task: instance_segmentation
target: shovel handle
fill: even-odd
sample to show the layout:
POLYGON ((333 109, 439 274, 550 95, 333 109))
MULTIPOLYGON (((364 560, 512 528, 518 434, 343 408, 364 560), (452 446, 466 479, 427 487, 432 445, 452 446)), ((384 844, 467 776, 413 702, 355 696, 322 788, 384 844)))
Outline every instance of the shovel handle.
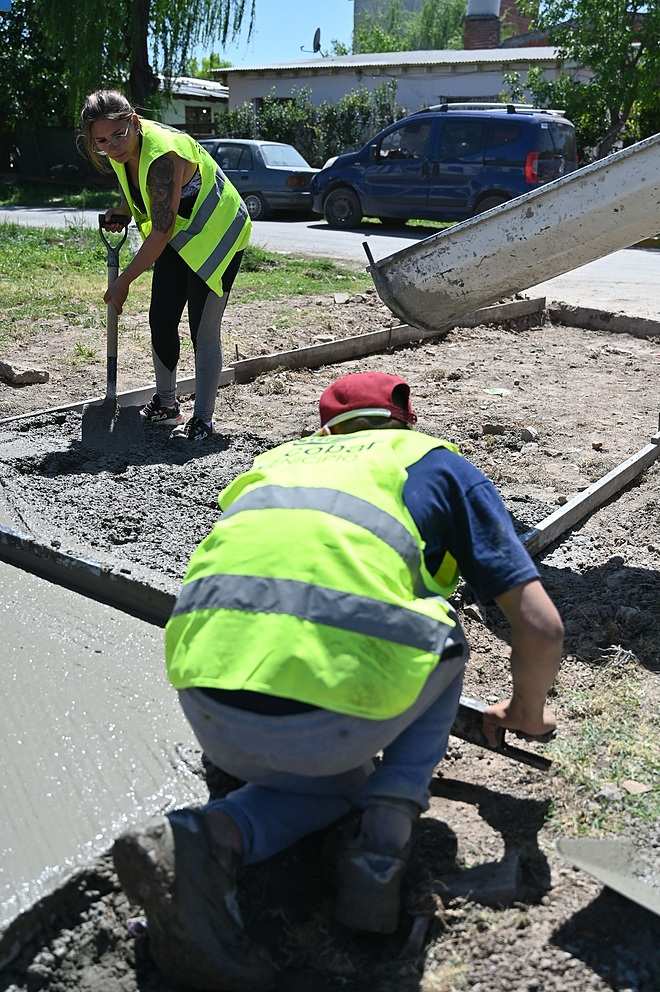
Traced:
POLYGON ((127 238, 129 225, 131 218, 125 215, 119 214, 111 214, 108 218, 104 212, 98 215, 99 234, 109 253, 112 251, 118 254, 119 250, 123 245, 127 238), (113 244, 106 236, 103 232, 109 229, 109 225, 122 225, 124 229, 123 234, 119 241, 113 244))

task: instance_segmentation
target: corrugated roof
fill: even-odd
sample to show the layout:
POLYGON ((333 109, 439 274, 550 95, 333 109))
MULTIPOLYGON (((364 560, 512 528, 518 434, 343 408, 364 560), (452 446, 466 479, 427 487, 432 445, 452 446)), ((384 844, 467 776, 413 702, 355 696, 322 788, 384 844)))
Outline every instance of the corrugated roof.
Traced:
POLYGON ((218 75, 270 71, 299 70, 311 72, 334 70, 354 70, 360 68, 395 67, 441 65, 465 65, 487 63, 552 61, 557 60, 557 50, 553 47, 531 47, 527 48, 506 48, 463 50, 434 50, 387 53, 370 53, 277 63, 268 63, 257 65, 231 67, 215 71, 218 75))
MULTIPOLYGON (((208 80, 195 77, 175 77, 171 82, 171 91, 173 96, 178 97, 188 96, 203 97, 210 99, 228 99, 228 87, 214 80, 208 80)), ((164 77, 160 76, 161 84, 164 83, 164 77)))

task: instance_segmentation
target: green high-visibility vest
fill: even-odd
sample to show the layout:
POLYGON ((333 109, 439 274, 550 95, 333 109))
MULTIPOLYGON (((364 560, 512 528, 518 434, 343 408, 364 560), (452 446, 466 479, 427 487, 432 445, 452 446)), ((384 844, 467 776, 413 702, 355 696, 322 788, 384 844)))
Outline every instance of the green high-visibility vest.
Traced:
POLYGON ((166 656, 169 679, 177 689, 196 687, 244 689, 305 702, 321 708, 366 718, 387 719, 404 711, 414 702, 439 659, 446 637, 455 624, 447 599, 455 589, 459 570, 449 554, 434 577, 424 563, 424 542, 402 498, 408 468, 435 447, 459 450, 449 442, 407 430, 368 430, 346 435, 314 437, 285 444, 257 457, 251 469, 237 478, 218 497, 223 516, 193 554, 166 633, 166 656))
POLYGON ((182 158, 197 164, 201 178, 201 185, 189 219, 177 215, 169 244, 218 296, 223 296, 222 275, 235 254, 246 247, 250 239, 251 223, 247 210, 237 190, 222 172, 208 152, 188 134, 145 119, 140 119, 142 135, 138 175, 140 192, 147 211, 142 210, 134 203, 124 164, 108 159, 118 178, 123 194, 135 220, 141 235, 145 239, 152 230, 150 193, 147 183, 149 168, 156 159, 169 152, 174 152, 182 158))

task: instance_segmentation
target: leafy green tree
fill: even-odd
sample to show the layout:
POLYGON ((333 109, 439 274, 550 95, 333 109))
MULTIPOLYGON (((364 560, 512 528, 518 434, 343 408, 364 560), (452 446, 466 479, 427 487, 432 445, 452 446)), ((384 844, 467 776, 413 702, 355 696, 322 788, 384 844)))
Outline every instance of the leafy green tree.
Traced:
POLYGON ((389 5, 380 14, 364 15, 356 25, 353 38, 353 53, 434 50, 462 47, 462 27, 466 9, 466 0, 426 0, 418 13, 406 11, 399 0, 390 0, 389 5))
POLYGON ((213 51, 208 56, 202 56, 201 64, 196 58, 189 59, 184 68, 183 74, 187 76, 211 80, 215 79, 214 71, 217 70, 232 67, 231 61, 222 58, 220 54, 213 51))
POLYGON ((216 39, 224 43, 239 32, 247 16, 251 33, 255 15, 256 0, 110 0, 38 0, 36 6, 40 8, 48 45, 51 50, 61 52, 66 61, 69 83, 68 95, 70 112, 78 107, 85 93, 109 82, 127 82, 128 95, 136 106, 145 108, 158 88, 158 73, 168 79, 181 74, 195 45, 210 46, 216 39))
POLYGON ((0 133, 7 134, 22 122, 59 125, 65 123, 67 107, 66 58, 60 48, 47 46, 37 0, 14 0, 10 10, 0 17, 0 133))
POLYGON ((425 0, 421 10, 415 19, 414 32, 415 50, 428 50, 459 49, 463 47, 463 23, 466 11, 466 0, 425 0))
MULTIPOLYGON (((583 81, 576 78, 574 70, 565 69, 556 81, 548 81, 537 71, 530 70, 527 87, 536 102, 543 106, 555 105, 563 108, 576 125, 580 144, 587 154, 591 148, 596 158, 608 154, 618 140, 635 140, 646 135, 645 128, 654 128, 658 120, 658 90, 660 82, 660 0, 547 0, 537 9, 534 0, 520 0, 520 7, 535 18, 536 26, 548 32, 551 42, 558 48, 561 59, 588 69, 592 77, 583 81)), ((511 85, 520 87, 520 80, 511 79, 511 85)))
POLYGON ((291 99, 284 101, 273 95, 266 97, 258 111, 251 102, 219 115, 216 122, 217 133, 223 137, 256 138, 286 142, 295 146, 312 166, 321 166, 331 156, 362 146, 372 136, 384 127, 405 115, 405 110, 396 101, 397 84, 394 79, 371 91, 362 88, 349 92, 334 103, 324 102, 319 105, 312 104, 310 90, 302 89, 294 92, 291 99))

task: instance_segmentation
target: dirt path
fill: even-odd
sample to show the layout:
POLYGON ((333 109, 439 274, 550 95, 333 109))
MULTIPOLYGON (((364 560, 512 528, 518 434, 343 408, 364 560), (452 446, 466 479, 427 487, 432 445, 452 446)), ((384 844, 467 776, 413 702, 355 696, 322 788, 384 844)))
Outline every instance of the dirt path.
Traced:
MULTIPOLYGON (((566 658, 555 692, 562 730, 554 749, 555 771, 549 776, 456 743, 434 784, 432 805, 419 830, 411 881, 427 892, 442 892, 440 879, 449 869, 493 861, 515 852, 520 860, 520 881, 513 906, 499 911, 458 899, 438 911, 424 952, 414 960, 400 958, 406 928, 389 941, 351 939, 331 923, 328 883, 320 873, 319 842, 313 838, 269 867, 246 872, 245 912, 261 938, 272 946, 284 971, 280 987, 290 992, 320 990, 530 992, 582 989, 654 992, 660 985, 657 957, 658 920, 563 864, 553 850, 557 835, 623 833, 660 855, 659 838, 652 836, 653 793, 630 794, 620 784, 631 779, 646 787, 656 754, 658 685, 651 671, 660 667, 660 471, 656 465, 641 480, 543 556, 540 572, 564 619, 567 631, 566 658)), ((657 424, 657 394, 649 384, 658 349, 650 342, 550 326, 516 333, 493 327, 454 331, 442 341, 316 372, 277 373, 221 391, 218 407, 219 432, 207 452, 197 455, 173 448, 154 430, 148 448, 127 459, 95 457, 79 448, 80 416, 58 417, 0 432, 1 485, 4 496, 30 530, 75 552, 87 552, 175 589, 191 550, 217 517, 216 493, 262 449, 316 427, 315 405, 321 389, 339 374, 367 367, 399 372, 410 380, 421 430, 448 437, 495 481, 522 531, 646 443, 657 424)), ((2 989, 106 992, 169 991, 150 966, 143 941, 129 940, 125 925, 129 910, 107 865, 98 864, 79 880, 67 903, 14 964, 2 989)), ((494 608, 456 600, 473 650, 465 690, 490 702, 503 695, 508 685, 506 632, 494 608)))

